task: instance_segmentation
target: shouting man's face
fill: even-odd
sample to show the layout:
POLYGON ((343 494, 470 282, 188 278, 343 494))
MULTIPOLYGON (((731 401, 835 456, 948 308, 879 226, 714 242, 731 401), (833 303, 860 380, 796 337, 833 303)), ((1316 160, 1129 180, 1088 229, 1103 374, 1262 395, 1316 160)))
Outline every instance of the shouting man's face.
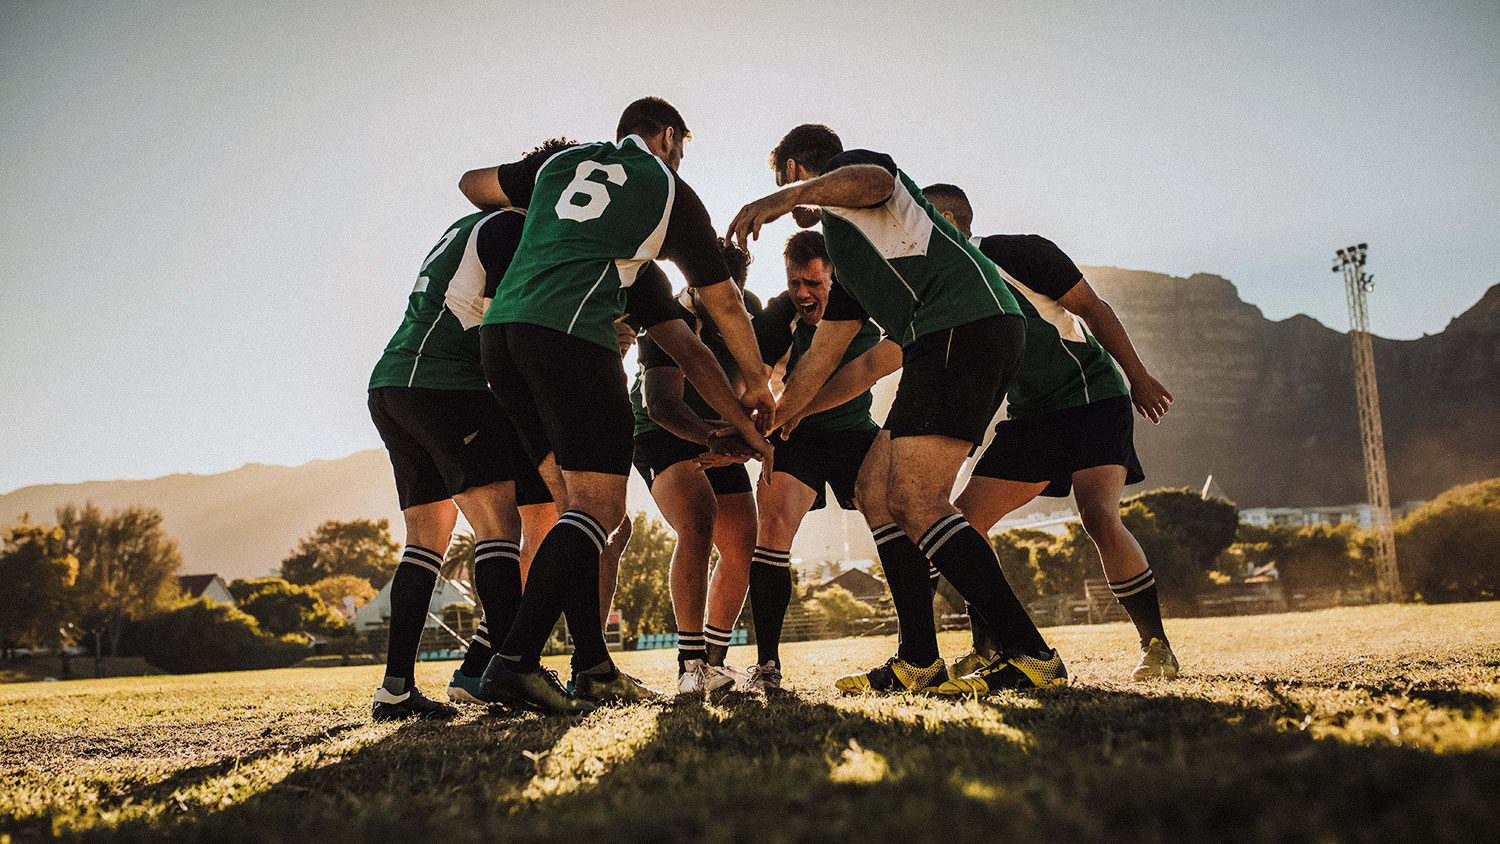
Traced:
POLYGON ((800 318, 809 325, 815 325, 822 319, 828 300, 832 282, 832 267, 828 262, 820 258, 814 258, 805 265, 787 265, 787 286, 792 302, 796 305, 800 318))

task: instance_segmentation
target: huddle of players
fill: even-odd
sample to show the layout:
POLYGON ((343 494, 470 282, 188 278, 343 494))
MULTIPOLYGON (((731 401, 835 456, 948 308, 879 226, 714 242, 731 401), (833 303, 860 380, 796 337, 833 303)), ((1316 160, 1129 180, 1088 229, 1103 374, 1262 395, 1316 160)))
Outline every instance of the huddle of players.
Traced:
POLYGON ((390 452, 409 534, 393 586, 387 675, 375 694, 375 718, 445 717, 455 710, 422 695, 412 683, 416 644, 458 507, 476 529, 473 581, 486 621, 449 688, 452 698, 560 714, 589 712, 600 702, 646 700, 656 695, 613 665, 598 619, 614 578, 600 578, 600 559, 624 515, 627 474, 633 459, 680 538, 671 581, 681 640, 679 691, 713 690, 738 679, 723 663, 730 630, 749 589, 760 653, 744 684, 767 692, 780 687, 779 635, 791 590, 788 549, 801 521, 831 483, 841 506, 858 508, 871 527, 901 625, 899 651, 883 665, 836 681, 841 691, 927 691, 955 695, 1067 684, 1067 671, 1012 592, 982 531, 1037 494, 1065 495, 1071 482, 1114 589, 1142 633, 1140 677, 1176 675, 1148 565, 1117 515, 1120 488, 1142 477, 1130 440, 1132 403, 1155 422, 1172 399, 1142 366, 1117 320, 1058 248, 1038 236, 967 239, 968 204, 956 187, 932 186, 925 194, 885 154, 845 149, 832 129, 811 123, 791 130, 771 155, 779 190, 742 208, 721 245, 700 200, 676 174, 689 130, 672 105, 647 97, 624 110, 614 143, 550 142, 516 163, 466 173, 459 187, 481 211, 456 223, 425 262, 404 321, 370 383, 371 412, 390 452), (823 233, 799 232, 787 244, 788 289, 753 319, 726 255, 744 262, 748 238, 787 212, 807 227, 821 217, 823 233), (950 672, 938 652, 930 596, 938 572, 968 601, 976 645, 950 672), (982 439, 1009 386, 1012 409, 955 508, 949 496, 960 467, 982 439), (568 686, 540 664, 541 651, 560 614, 567 616, 575 647, 568 686), (633 409, 618 351, 621 321, 644 335, 633 409), (879 377, 902 368, 897 396, 883 428, 869 419, 869 389, 879 377), (765 476, 758 521, 743 461, 758 458, 765 476), (657 258, 676 262, 689 286, 674 300, 657 258), (767 361, 783 363, 786 390, 773 398, 767 361), (545 533, 524 569, 519 545, 524 523, 528 539, 545 533), (711 585, 705 584, 710 544, 722 554, 711 585))

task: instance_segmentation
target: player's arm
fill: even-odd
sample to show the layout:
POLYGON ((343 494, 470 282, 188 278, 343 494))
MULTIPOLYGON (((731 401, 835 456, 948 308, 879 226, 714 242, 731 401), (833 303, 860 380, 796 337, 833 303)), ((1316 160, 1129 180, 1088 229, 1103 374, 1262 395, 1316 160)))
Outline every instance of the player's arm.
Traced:
POLYGON ((1173 400, 1167 389, 1148 372, 1135 349, 1123 325, 1111 306, 1098 296, 1086 279, 1081 278, 1070 290, 1058 299, 1059 304, 1082 319, 1103 348, 1119 363, 1130 384, 1132 400, 1141 415, 1156 424, 1166 414, 1173 400))
MULTIPOLYGON (((678 265, 689 286, 696 289, 700 303, 717 326, 720 334, 739 367, 746 386, 738 399, 744 407, 755 412, 757 422, 768 427, 776 404, 768 388, 769 372, 760 356, 755 334, 740 289, 731 278, 721 244, 716 236, 706 208, 691 187, 678 178, 667 230, 663 238, 660 255, 678 265)), ((691 381, 693 374, 684 370, 691 381)))
POLYGON ((677 363, 683 375, 692 383, 704 400, 760 454, 763 462, 768 462, 773 452, 771 445, 758 431, 755 424, 746 413, 716 358, 684 321, 678 319, 658 323, 647 328, 647 335, 677 363))
POLYGON ((835 371, 852 341, 864 324, 863 320, 830 320, 826 317, 819 322, 808 350, 800 359, 788 378, 787 385, 777 405, 776 414, 781 420, 799 417, 835 371))
POLYGON ((481 210, 495 210, 515 206, 500 184, 499 167, 488 167, 465 172, 459 181, 459 189, 468 200, 481 210))
POLYGON ((899 370, 903 361, 903 354, 899 345, 888 339, 883 339, 858 357, 839 367, 813 398, 795 417, 787 417, 777 414, 784 435, 789 434, 801 420, 816 413, 837 407, 863 394, 882 378, 899 370))
POLYGON ((697 416, 685 402, 685 381, 682 370, 675 366, 657 366, 646 369, 642 374, 644 404, 650 419, 679 438, 706 445, 710 435, 718 428, 697 416))
POLYGON ((756 412, 763 425, 769 426, 776 403, 769 390, 769 369, 762 360, 756 334, 737 285, 729 280, 697 289, 700 300, 708 314, 717 326, 720 334, 739 367, 738 377, 743 381, 743 392, 739 397, 743 406, 756 412))
POLYGON ((734 240, 745 249, 749 239, 757 239, 761 227, 790 212, 799 205, 856 208, 874 207, 886 202, 894 192, 895 174, 880 164, 857 163, 839 167, 812 179, 789 186, 744 206, 731 223, 726 238, 734 240))

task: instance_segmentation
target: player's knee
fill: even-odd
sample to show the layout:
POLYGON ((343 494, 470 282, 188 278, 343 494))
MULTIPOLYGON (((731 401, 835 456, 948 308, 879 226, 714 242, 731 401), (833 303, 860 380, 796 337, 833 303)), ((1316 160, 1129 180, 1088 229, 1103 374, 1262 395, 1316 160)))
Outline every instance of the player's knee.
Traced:
POLYGON ((1079 507, 1080 520, 1086 532, 1097 541, 1102 537, 1107 541, 1112 534, 1123 529, 1118 503, 1088 503, 1080 502, 1079 507))

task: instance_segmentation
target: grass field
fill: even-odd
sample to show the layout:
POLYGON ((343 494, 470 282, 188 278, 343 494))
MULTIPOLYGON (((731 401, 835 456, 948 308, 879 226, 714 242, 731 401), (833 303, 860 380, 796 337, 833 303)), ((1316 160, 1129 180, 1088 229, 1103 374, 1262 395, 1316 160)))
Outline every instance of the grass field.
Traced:
MULTIPOLYGON (((1382 607, 1168 623, 1185 670, 1178 681, 1136 685, 1121 681, 1135 661, 1130 632, 1123 624, 1047 630, 1076 678, 1069 689, 958 703, 912 696, 841 698, 829 692, 836 675, 882 662, 894 646, 889 638, 794 644, 783 650, 793 695, 769 700, 751 697, 609 708, 579 720, 489 714, 475 707, 452 724, 371 724, 367 705, 382 670, 369 666, 0 686, 0 840, 128 841, 160 839, 245 842, 696 841, 708 842, 885 841, 1101 842, 1178 841, 1440 842, 1500 840, 1500 603, 1382 607)), ((621 654, 621 665, 662 689, 675 671, 670 650, 621 654)), ((436 693, 456 663, 420 665, 418 683, 436 693)), ((947 633, 942 643, 950 658, 965 646, 964 637, 947 633)), ((744 665, 754 649, 736 648, 730 662, 744 665)))

